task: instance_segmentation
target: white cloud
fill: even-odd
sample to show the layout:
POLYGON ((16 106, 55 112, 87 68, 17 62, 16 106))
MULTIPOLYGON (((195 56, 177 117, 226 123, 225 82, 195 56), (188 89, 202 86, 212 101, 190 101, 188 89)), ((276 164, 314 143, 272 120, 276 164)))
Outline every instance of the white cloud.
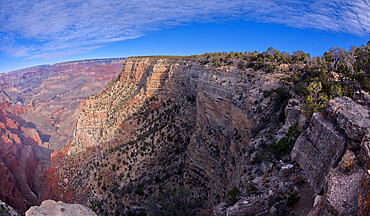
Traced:
POLYGON ((49 58, 85 52, 112 42, 135 38, 145 35, 148 31, 161 29, 180 25, 192 22, 214 22, 219 20, 236 19, 253 20, 261 22, 278 23, 297 28, 313 28, 328 31, 349 33, 362 36, 367 34, 370 30, 370 4, 368 0, 330 0, 308 1, 288 0, 284 1, 270 0, 180 0, 132 0, 128 1, 112 0, 42 0, 38 1, 20 0, 1 0, 0 9, 0 49, 16 57, 38 58, 37 57, 49 58))

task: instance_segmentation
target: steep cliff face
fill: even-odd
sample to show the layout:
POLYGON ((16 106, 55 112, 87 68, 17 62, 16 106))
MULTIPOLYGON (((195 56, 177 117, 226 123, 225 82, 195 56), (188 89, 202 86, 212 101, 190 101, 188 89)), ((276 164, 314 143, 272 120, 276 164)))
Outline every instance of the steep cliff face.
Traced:
POLYGON ((309 215, 367 215, 370 213, 369 192, 369 164, 370 154, 368 142, 370 123, 369 109, 367 103, 360 104, 346 97, 330 100, 326 105, 327 113, 315 113, 312 119, 310 126, 298 139, 292 152, 292 158, 296 160, 307 174, 310 183, 313 187, 316 193, 315 203, 309 215))
POLYGON ((226 193, 234 187, 239 185, 243 167, 243 156, 249 146, 249 142, 251 138, 251 132, 254 127, 259 121, 258 107, 262 108, 264 103, 268 103, 268 100, 263 101, 264 97, 262 92, 278 88, 279 74, 271 75, 266 74, 261 71, 254 72, 253 70, 241 71, 233 67, 216 69, 205 70, 200 67, 195 67, 192 72, 196 83, 196 126, 192 133, 192 139, 187 149, 189 172, 193 185, 210 185, 209 198, 213 204, 217 204, 225 198, 226 193))
POLYGON ((17 108, 8 102, 0 102, 0 139, 1 143, 0 150, 0 193, 1 199, 20 212, 24 212, 32 205, 37 204, 40 200, 38 196, 42 189, 43 181, 41 178, 44 172, 50 164, 50 155, 51 151, 41 148, 42 142, 36 130, 28 127, 25 121, 17 116, 18 115, 25 111, 17 107, 17 108))
POLYGON ((252 129, 259 125, 262 115, 269 119, 271 104, 277 104, 274 112, 280 112, 280 105, 272 101, 271 97, 264 96, 264 92, 272 92, 281 86, 277 84, 282 74, 271 74, 251 69, 238 69, 237 65, 218 67, 204 65, 187 58, 142 58, 128 58, 120 75, 109 83, 100 93, 89 98, 83 106, 72 142, 65 148, 54 153, 52 165, 48 174, 48 191, 45 196, 66 201, 88 203, 93 210, 101 212, 124 212, 140 207, 145 199, 166 187, 182 185, 191 188, 194 197, 205 200, 203 207, 210 208, 225 199, 227 193, 232 187, 240 185, 244 156, 252 138, 252 129))

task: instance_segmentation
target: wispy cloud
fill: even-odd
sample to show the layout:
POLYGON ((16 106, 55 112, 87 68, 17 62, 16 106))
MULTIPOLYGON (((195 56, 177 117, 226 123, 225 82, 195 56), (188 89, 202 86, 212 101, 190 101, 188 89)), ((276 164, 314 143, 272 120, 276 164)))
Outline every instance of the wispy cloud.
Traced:
POLYGON ((73 54, 86 52, 113 42, 141 37, 150 31, 182 25, 191 22, 216 22, 221 20, 238 19, 253 20, 261 22, 278 23, 297 28, 311 28, 328 31, 348 33, 361 36, 366 35, 370 30, 370 2, 366 0, 328 0, 310 1, 288 0, 284 1, 270 0, 175 0, 131 0, 127 1, 113 0, 42 0, 38 1, 20 0, 1 0, 0 7, 0 49, 14 57, 40 58, 50 59, 73 54))

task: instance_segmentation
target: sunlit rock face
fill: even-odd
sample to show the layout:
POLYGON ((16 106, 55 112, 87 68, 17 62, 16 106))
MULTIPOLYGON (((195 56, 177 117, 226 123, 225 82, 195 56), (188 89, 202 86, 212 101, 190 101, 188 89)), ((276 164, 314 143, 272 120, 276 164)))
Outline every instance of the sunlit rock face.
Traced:
POLYGON ((19 115, 25 111, 19 107, 14 106, 8 102, 0 102, 0 140, 1 144, 0 149, 0 198, 10 205, 15 209, 21 213, 28 209, 32 205, 37 204, 39 201, 38 193, 42 192, 43 179, 42 181, 43 172, 50 166, 50 156, 51 150, 45 149, 42 146, 42 141, 38 133, 35 129, 28 127, 26 123, 19 115))
MULTIPOLYGON (((326 112, 314 114, 309 125, 302 108, 302 98, 297 98, 279 82, 283 74, 243 68, 239 68, 236 61, 225 66, 218 67, 185 57, 137 57, 127 59, 120 74, 105 85, 98 94, 89 97, 80 107, 76 128, 65 147, 53 152, 50 166, 44 173, 42 190, 38 193, 42 200, 51 199, 83 204, 99 214, 124 214, 130 212, 140 213, 146 201, 166 188, 183 186, 191 190, 191 197, 201 202, 204 212, 220 215, 236 215, 251 214, 260 215, 299 214, 322 215, 369 215, 369 161, 370 156, 369 131, 370 119, 366 101, 353 101, 348 98, 337 98, 326 103, 326 112), (241 190, 242 198, 233 206, 226 205, 227 194, 235 185, 241 190), (287 154, 283 148, 290 140, 294 140, 287 154), (297 195, 302 199, 294 207, 290 206, 297 195), (310 125, 300 136, 300 130, 310 125), (285 139, 285 143, 278 143, 285 139)), ((24 117, 27 110, 14 110, 13 112, 24 117)), ((57 109, 55 116, 65 111, 57 109)), ((17 128, 11 123, 8 128, 17 128)), ((286 76, 290 71, 282 71, 286 76)))
POLYGON ((0 101, 8 101, 14 105, 22 105, 25 109, 22 118, 27 122, 29 126, 35 128, 40 134, 44 147, 55 150, 64 147, 70 139, 76 123, 81 108, 81 104, 90 96, 99 92, 105 85, 110 80, 117 76, 122 68, 124 59, 105 59, 101 60, 86 60, 60 63, 52 65, 39 66, 20 70, 0 75, 0 101))
POLYGON ((43 200, 44 180, 44 172, 50 167, 51 154, 54 150, 64 147, 73 134, 78 116, 87 97, 100 91, 108 81, 118 75, 125 59, 106 59, 104 60, 89 60, 61 63, 50 66, 50 65, 39 66, 11 72, 0 76, 0 137, 1 141, 0 152, 0 198, 22 214, 32 205, 37 205, 43 200))
POLYGON ((243 155, 249 145, 252 130, 266 113, 262 113, 259 109, 269 107, 271 102, 269 97, 264 97, 263 93, 280 87, 279 80, 282 75, 278 73, 271 74, 251 69, 239 69, 237 65, 218 67, 204 65, 187 58, 138 57, 127 59, 119 76, 110 82, 96 95, 89 97, 80 113, 73 139, 70 144, 54 153, 52 157, 52 165, 48 171, 45 197, 62 200, 66 202, 75 202, 87 204, 94 210, 112 213, 116 211, 123 213, 127 211, 126 205, 132 209, 139 209, 145 200, 163 188, 182 185, 191 188, 194 197, 202 199, 206 208, 210 208, 224 199, 231 188, 241 183, 243 155), (117 204, 112 206, 108 203, 100 203, 105 199, 117 204), (108 191, 113 191, 110 197, 108 191))

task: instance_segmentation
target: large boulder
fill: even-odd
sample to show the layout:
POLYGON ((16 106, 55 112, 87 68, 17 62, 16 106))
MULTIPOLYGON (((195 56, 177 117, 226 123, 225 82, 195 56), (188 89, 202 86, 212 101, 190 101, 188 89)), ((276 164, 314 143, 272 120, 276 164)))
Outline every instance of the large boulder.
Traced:
POLYGON ((287 105, 284 111, 286 116, 285 123, 281 129, 277 132, 277 139, 279 140, 285 136, 288 132, 290 127, 297 123, 298 123, 298 128, 302 131, 307 121, 307 119, 304 112, 301 108, 303 101, 304 100, 295 99, 293 98, 289 100, 287 105))
POLYGON ((369 109, 364 106, 358 104, 347 97, 341 98, 336 98, 327 102, 326 107, 327 111, 331 118, 333 118, 339 126, 346 134, 349 138, 360 141, 370 127, 370 120, 369 109))
POLYGON ((25 215, 28 216, 81 216, 96 216, 96 215, 93 211, 86 207, 82 205, 78 204, 68 204, 64 203, 61 201, 56 202, 52 200, 47 200, 42 202, 43 203, 39 206, 34 206, 29 209, 26 213, 25 215))

